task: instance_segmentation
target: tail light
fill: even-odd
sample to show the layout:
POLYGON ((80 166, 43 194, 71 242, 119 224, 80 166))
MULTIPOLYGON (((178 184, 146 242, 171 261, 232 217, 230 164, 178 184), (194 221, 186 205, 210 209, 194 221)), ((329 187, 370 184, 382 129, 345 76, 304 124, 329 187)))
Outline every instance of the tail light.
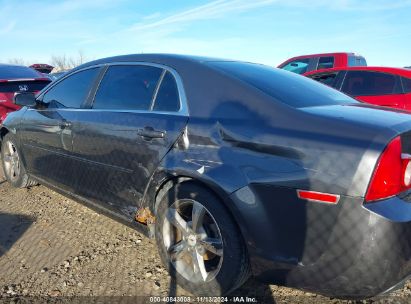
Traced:
POLYGON ((411 188, 411 155, 403 154, 402 151, 401 137, 399 136, 391 141, 382 154, 374 171, 365 199, 367 202, 374 201, 394 196, 402 192, 411 188))

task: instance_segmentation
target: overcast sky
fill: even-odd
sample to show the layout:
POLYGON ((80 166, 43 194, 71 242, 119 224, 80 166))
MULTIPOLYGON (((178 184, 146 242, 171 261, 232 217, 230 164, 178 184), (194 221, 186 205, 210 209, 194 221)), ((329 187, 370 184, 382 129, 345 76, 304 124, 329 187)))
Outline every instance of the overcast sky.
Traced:
POLYGON ((73 56, 80 50, 90 59, 122 54, 155 52, 192 54, 237 59, 276 65, 288 58, 297 55, 322 52, 347 51, 358 53, 366 57, 370 65, 400 66, 411 65, 411 0, 220 0, 216 1, 182 0, 52 0, 0 0, 0 63, 15 58, 21 58, 30 63, 40 62, 49 63, 51 55, 62 55, 73 56))

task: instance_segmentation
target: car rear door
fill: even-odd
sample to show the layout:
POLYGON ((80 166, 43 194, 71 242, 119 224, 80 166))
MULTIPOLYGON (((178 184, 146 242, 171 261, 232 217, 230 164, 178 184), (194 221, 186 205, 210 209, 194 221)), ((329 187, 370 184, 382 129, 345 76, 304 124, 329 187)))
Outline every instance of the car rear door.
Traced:
POLYGON ((29 108, 25 113, 21 123, 20 132, 23 145, 23 154, 25 158, 26 168, 31 174, 64 190, 72 191, 76 180, 74 164, 72 152, 72 135, 71 122, 76 120, 76 117, 88 98, 91 89, 98 76, 99 68, 93 68, 74 73, 56 84, 38 98, 43 104, 35 108, 29 108))
POLYGON ((187 109, 185 105, 185 97, 180 78, 175 71, 163 66, 142 64, 112 64, 108 68, 100 84, 90 109, 80 112, 73 124, 73 151, 78 161, 77 167, 78 173, 77 193, 81 196, 98 202, 105 207, 125 216, 134 216, 140 201, 151 176, 162 159, 171 148, 185 128, 188 120, 187 109))
POLYGON ((405 105, 405 96, 402 91, 400 79, 397 75, 386 73, 370 71, 348 71, 344 80, 341 91, 361 101, 375 105, 384 106, 395 108, 404 109, 405 105))

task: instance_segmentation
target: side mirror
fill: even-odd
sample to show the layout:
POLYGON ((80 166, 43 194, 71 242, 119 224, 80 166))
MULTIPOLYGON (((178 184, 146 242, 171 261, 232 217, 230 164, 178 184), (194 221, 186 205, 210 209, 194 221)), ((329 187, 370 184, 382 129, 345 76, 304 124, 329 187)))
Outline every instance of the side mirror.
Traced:
POLYGON ((36 98, 35 100, 35 95, 34 93, 26 92, 24 93, 16 93, 14 96, 14 104, 24 107, 25 106, 31 107, 36 105, 37 103, 36 98))

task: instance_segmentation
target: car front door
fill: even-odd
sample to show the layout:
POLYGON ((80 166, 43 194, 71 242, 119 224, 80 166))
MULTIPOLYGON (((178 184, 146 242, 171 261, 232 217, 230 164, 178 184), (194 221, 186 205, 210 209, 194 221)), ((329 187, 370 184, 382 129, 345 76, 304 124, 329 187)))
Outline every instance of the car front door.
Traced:
POLYGON ((163 66, 135 64, 136 65, 112 64, 107 70, 100 84, 90 109, 80 112, 73 124, 73 153, 81 164, 79 167, 77 193, 81 196, 101 203, 103 206, 127 217, 134 216, 151 176, 164 156, 172 147, 185 128, 188 119, 183 91, 177 73, 163 66))
POLYGON ((376 105, 402 109, 405 107, 405 96, 402 91, 400 79, 398 76, 392 74, 370 71, 348 71, 341 89, 341 91, 361 101, 376 105))
POLYGON ((91 88, 98 74, 99 69, 95 68, 75 73, 62 80, 39 97, 41 104, 34 108, 29 108, 25 113, 21 125, 21 135, 23 146, 23 153, 28 172, 36 177, 66 190, 72 191, 75 180, 72 153, 72 134, 71 121, 75 120, 79 110, 85 102, 89 94, 91 88))

